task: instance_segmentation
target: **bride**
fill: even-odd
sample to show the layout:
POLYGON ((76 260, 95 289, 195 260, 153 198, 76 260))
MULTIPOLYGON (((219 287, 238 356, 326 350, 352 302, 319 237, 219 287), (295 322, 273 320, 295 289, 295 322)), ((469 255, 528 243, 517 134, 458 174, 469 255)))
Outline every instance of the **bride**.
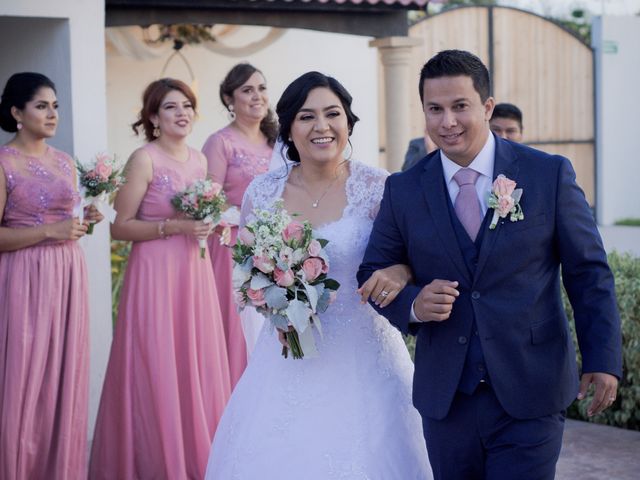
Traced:
POLYGON ((311 222, 317 237, 329 240, 327 249, 331 262, 329 276, 341 282, 336 301, 321 315, 323 336, 317 338, 318 356, 301 360, 285 359, 281 356, 282 333, 276 336, 266 321, 247 368, 234 391, 217 430, 208 461, 206 478, 223 480, 288 479, 322 480, 337 479, 424 480, 432 477, 422 432, 421 420, 411 401, 412 364, 400 333, 361 299, 370 295, 382 305, 390 303, 409 278, 404 269, 394 267, 371 279, 358 294, 355 274, 364 252, 383 191, 386 172, 354 161, 345 161, 343 153, 358 117, 351 110, 351 96, 338 81, 317 72, 308 72, 288 85, 276 107, 281 126, 280 136, 294 165, 259 176, 249 186, 243 201, 243 224, 254 208, 269 209, 281 198, 287 211, 311 222))

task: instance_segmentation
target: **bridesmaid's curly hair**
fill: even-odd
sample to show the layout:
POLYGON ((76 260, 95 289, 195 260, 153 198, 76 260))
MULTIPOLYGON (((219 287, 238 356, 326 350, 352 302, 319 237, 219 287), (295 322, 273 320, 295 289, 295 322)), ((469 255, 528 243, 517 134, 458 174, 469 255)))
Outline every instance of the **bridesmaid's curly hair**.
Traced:
MULTIPOLYGON (((239 63, 229 71, 220 85, 219 93, 220 99, 225 108, 229 111, 229 104, 228 99, 233 98, 233 92, 244 84, 253 74, 257 72, 264 76, 260 70, 248 63, 239 63)), ((266 117, 260 122, 260 129, 267 139, 268 145, 272 147, 275 143, 278 132, 278 122, 273 111, 269 106, 266 117)))
POLYGON ((17 132, 17 122, 11 112, 12 106, 22 111, 26 104, 33 99, 36 93, 42 88, 51 88, 55 94, 56 90, 54 83, 47 77, 39 73, 29 72, 15 73, 9 78, 3 91, 0 103, 0 128, 8 132, 13 133, 17 132))
POLYGON ((174 90, 180 91, 190 101, 195 114, 197 104, 195 95, 188 85, 179 80, 170 78, 164 78, 155 81, 148 85, 143 94, 143 106, 139 113, 138 120, 132 124, 132 128, 136 135, 139 135, 139 130, 142 126, 146 140, 150 142, 156 138, 153 136, 154 126, 150 118, 154 115, 158 114, 162 101, 168 93, 174 90))

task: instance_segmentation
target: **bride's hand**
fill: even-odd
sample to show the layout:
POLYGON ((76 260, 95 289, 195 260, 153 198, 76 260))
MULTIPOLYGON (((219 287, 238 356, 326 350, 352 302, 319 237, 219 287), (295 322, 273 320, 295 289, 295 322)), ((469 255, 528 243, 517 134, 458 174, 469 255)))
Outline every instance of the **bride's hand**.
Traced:
POLYGON ((383 308, 390 304, 413 277, 410 268, 406 265, 402 264, 398 264, 386 268, 375 271, 367 281, 356 291, 361 297, 361 303, 366 303, 369 298, 377 305, 383 308))

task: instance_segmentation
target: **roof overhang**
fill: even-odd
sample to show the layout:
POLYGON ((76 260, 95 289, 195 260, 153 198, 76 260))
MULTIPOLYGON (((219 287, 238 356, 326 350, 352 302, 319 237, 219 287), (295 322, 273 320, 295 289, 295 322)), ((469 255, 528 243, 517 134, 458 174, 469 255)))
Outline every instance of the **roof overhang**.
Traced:
POLYGON ((426 8, 429 0, 225 0, 105 0, 107 27, 114 26, 189 23, 271 26, 281 28, 298 28, 376 37, 404 36, 408 34, 407 10, 418 10, 426 8))

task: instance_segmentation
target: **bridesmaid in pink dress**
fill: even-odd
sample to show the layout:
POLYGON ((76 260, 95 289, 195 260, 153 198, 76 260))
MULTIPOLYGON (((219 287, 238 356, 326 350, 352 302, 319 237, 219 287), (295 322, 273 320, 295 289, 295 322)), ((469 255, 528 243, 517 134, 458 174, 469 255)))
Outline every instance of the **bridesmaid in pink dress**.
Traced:
POLYGON ((126 182, 119 192, 115 204, 118 215, 111 229, 113 238, 133 241, 121 295, 117 322, 100 405, 91 454, 90 479, 201 479, 204 475, 210 445, 220 417, 230 395, 229 374, 223 328, 210 258, 200 259, 198 239, 209 236, 210 227, 202 222, 179 217, 171 204, 172 197, 195 181, 206 177, 206 158, 185 143, 194 122, 196 99, 189 87, 179 80, 161 79, 150 84, 144 94, 140 120, 134 124, 135 132, 141 126, 149 143, 132 154, 126 167, 126 182))
MULTIPOLYGON (((82 224, 72 215, 79 198, 76 187, 75 164, 70 156, 47 145, 44 141, 55 134, 58 121, 57 102, 54 84, 45 76, 35 73, 18 73, 9 78, 0 105, 0 128, 17 134, 7 145, 0 147, 0 397, 0 478, 16 480, 39 479, 84 479, 87 472, 88 365, 89 359, 87 274, 83 252, 76 241, 86 233, 88 223, 82 224)), ((94 210, 87 215, 87 220, 99 221, 102 217, 94 210)))
MULTIPOLYGON (((240 208, 245 190, 254 177, 266 172, 269 168, 273 147, 277 134, 277 124, 274 113, 270 110, 265 78, 261 72, 248 63, 241 63, 231 69, 220 86, 220 99, 229 113, 230 124, 210 136, 205 143, 202 150, 208 160, 208 173, 211 178, 222 185, 227 196, 229 205, 240 208)), ((247 361, 247 349, 240 319, 235 304, 231 279, 232 268, 231 249, 220 244, 220 236, 212 235, 208 240, 224 324, 232 387, 233 388, 244 371, 247 361)), ((237 233, 237 226, 231 229, 231 245, 235 244, 237 233)))

